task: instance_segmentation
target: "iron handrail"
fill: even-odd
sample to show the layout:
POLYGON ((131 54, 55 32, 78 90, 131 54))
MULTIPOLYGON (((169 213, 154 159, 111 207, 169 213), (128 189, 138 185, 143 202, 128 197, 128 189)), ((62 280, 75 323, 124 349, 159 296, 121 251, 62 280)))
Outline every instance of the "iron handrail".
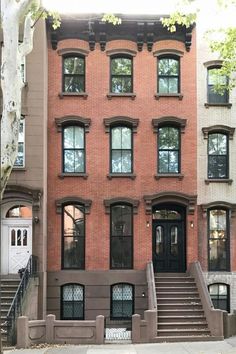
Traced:
POLYGON ((38 271, 38 259, 35 255, 31 255, 25 268, 20 270, 21 280, 8 312, 6 317, 7 329, 7 337, 8 343, 14 345, 16 340, 16 320, 18 316, 22 315, 22 301, 24 297, 29 281, 29 280, 32 276, 36 276, 38 271))

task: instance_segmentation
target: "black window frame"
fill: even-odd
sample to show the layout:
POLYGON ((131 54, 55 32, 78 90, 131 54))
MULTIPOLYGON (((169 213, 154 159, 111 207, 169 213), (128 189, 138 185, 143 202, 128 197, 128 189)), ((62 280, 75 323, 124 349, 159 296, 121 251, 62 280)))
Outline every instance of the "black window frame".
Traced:
POLYGON ((157 93, 161 95, 169 95, 173 94, 175 95, 180 94, 181 82, 181 74, 180 61, 180 57, 176 55, 163 55, 157 57, 157 93), (177 61, 178 63, 178 75, 160 75, 159 72, 159 61, 163 59, 172 59, 177 61), (168 92, 160 92, 160 88, 159 79, 161 78, 165 79, 173 78, 177 78, 178 80, 177 88, 177 92, 169 92, 169 84, 168 87, 168 92))
POLYGON ((228 284, 224 283, 211 283, 213 284, 209 284, 208 287, 209 294, 211 298, 213 305, 215 309, 220 309, 229 313, 230 313, 230 286, 228 284), (221 296, 223 297, 224 295, 220 295, 219 292, 219 285, 223 285, 226 286, 227 292, 226 299, 220 298, 221 296), (216 286, 214 285, 218 285, 218 294, 216 294, 217 298, 215 299, 213 299, 210 293, 210 290, 211 286, 216 286), (215 304, 219 303, 220 300, 225 300, 226 308, 226 310, 216 305, 215 307, 215 304))
MULTIPOLYGON (((209 66, 207 69, 207 103, 214 105, 223 104, 221 105, 228 104, 229 102, 229 93, 227 89, 225 89, 225 91, 223 95, 219 94, 221 93, 214 92, 214 91, 210 89, 213 88, 214 85, 210 85, 209 83, 210 71, 213 70, 221 69, 221 65, 216 65, 212 66, 209 66), (211 95, 212 94, 214 98, 217 98, 214 100, 212 100, 211 95), (223 99, 224 96, 224 101, 223 99), (216 99, 218 98, 219 100, 216 99)), ((225 74, 226 84, 227 86, 229 82, 229 79, 225 74)))
POLYGON ((115 175, 129 175, 133 173, 133 131, 132 127, 126 124, 114 124, 110 126, 110 174, 115 175), (122 151, 130 151, 131 153, 131 170, 127 172, 113 172, 112 169, 112 152, 114 151, 121 151, 121 155, 122 153, 122 151), (129 149, 113 149, 112 146, 112 130, 116 128, 126 128, 130 129, 131 135, 131 148, 129 149))
MULTIPOLYGON (((209 180, 214 179, 227 180, 229 177, 229 134, 223 131, 211 131, 213 132, 209 132, 208 137, 207 160, 207 177, 209 180), (211 136, 216 134, 220 134, 226 137, 226 154, 224 155, 217 155, 209 154, 209 148, 211 136), (209 173, 210 171, 210 158, 211 156, 215 157, 215 159, 225 156, 225 176, 223 177, 217 176, 215 175, 211 177, 209 173)), ((218 165, 218 162, 215 164, 218 165)))
MULTIPOLYGON (((133 315, 135 311, 135 288, 133 284, 128 283, 124 282, 119 282, 121 283, 116 283, 111 285, 110 292, 110 316, 111 320, 131 320, 133 315), (128 300, 131 301, 132 301, 132 315, 130 316, 114 316, 114 309, 113 307, 115 299, 114 301, 113 296, 113 291, 114 287, 119 286, 127 286, 127 285, 131 287, 132 291, 132 300, 128 300)), ((124 301, 123 299, 119 301, 124 301)))
MULTIPOLYGON (((221 207, 213 207, 209 209, 208 210, 207 214, 207 219, 208 239, 208 268, 209 272, 215 271, 219 272, 230 271, 230 231, 229 214, 229 210, 225 208, 221 207), (211 230, 210 229, 210 212, 216 210, 220 210, 226 212, 226 227, 225 231, 226 233, 226 237, 222 238, 211 238, 210 235, 211 230), (224 239, 226 258, 225 267, 222 269, 220 269, 219 265, 213 266, 211 262, 210 255, 210 241, 213 240, 221 240, 224 239)), ((216 262, 219 263, 219 260, 216 262)))
POLYGON ((85 252, 86 232, 86 210, 84 205, 75 202, 71 202, 62 205, 61 222, 61 227, 62 243, 61 252, 62 250, 61 261, 61 268, 64 270, 74 270, 72 269, 79 270, 84 270, 85 268, 85 252), (64 233, 64 210, 66 206, 77 206, 83 209, 84 219, 84 232, 83 236, 65 236, 64 233), (71 237, 76 238, 74 237, 79 237, 84 241, 80 243, 83 243, 82 253, 83 253, 81 261, 81 265, 76 267, 66 267, 65 264, 65 243, 64 241, 66 237, 71 237))
MULTIPOLYGON (((67 125, 63 125, 62 134, 62 173, 71 174, 82 174, 86 173, 86 134, 84 125, 80 124, 65 124, 67 125), (75 127, 79 127, 83 129, 83 135, 84 147, 82 148, 65 148, 64 145, 64 133, 65 129, 70 128, 70 127, 75 128, 75 127), (84 163, 84 167, 83 171, 78 171, 80 172, 75 171, 71 172, 72 171, 65 171, 65 150, 82 151, 84 156, 83 163, 84 163)), ((74 135, 74 139, 75 141, 75 137, 74 135)))
MULTIPOLYGON (((66 283, 61 286, 61 307, 60 316, 62 320, 84 320, 85 308, 85 287, 83 284, 77 283, 66 283), (82 288, 83 294, 83 299, 82 301, 80 300, 81 304, 82 303, 83 311, 83 315, 80 317, 77 316, 73 317, 64 317, 63 313, 64 311, 64 304, 63 295, 64 295, 63 291, 65 287, 69 287, 67 286, 74 286, 72 287, 78 286, 82 288)), ((73 305, 75 301, 76 302, 77 301, 73 300, 73 305)))
MULTIPOLYGON (((126 203, 118 202, 120 203, 115 203, 110 206, 110 269, 118 269, 122 270, 127 269, 133 269, 133 240, 134 234, 133 236, 134 231, 134 227, 133 223, 134 219, 134 214, 133 205, 126 203), (118 206, 126 206, 130 207, 131 211, 131 235, 124 235, 120 236, 112 234, 112 226, 113 220, 112 222, 113 214, 113 207, 117 207, 118 206), (129 237, 130 243, 130 250, 131 258, 129 262, 131 264, 128 266, 114 266, 112 261, 113 257, 113 253, 112 242, 114 238, 117 239, 118 237, 122 244, 123 238, 127 241, 129 237)), ((122 258, 121 262, 123 260, 123 256, 122 258)))
POLYGON ((74 94, 85 93, 86 91, 86 63, 85 56, 82 55, 77 53, 70 53, 62 56, 62 78, 63 76, 62 83, 62 92, 64 93, 71 94, 69 93, 74 94), (65 74, 64 69, 64 60, 70 58, 74 58, 76 57, 84 60, 84 73, 82 74, 65 74), (65 78, 70 76, 73 77, 78 77, 83 78, 83 91, 66 91, 65 88, 65 78))
POLYGON ((110 93, 119 95, 126 94, 132 94, 133 92, 133 57, 129 55, 125 54, 115 54, 117 55, 112 55, 110 58, 110 93), (114 59, 129 59, 131 62, 131 74, 129 75, 113 75, 112 72, 112 60, 116 60, 114 59), (112 81, 113 77, 125 77, 130 78, 131 84, 131 86, 130 91, 126 92, 123 91, 119 92, 114 92, 112 89, 112 81))
MULTIPOLYGON (((181 173, 181 131, 179 126, 169 124, 165 124, 158 127, 157 134, 157 173, 160 175, 164 174, 162 175, 168 174, 173 175, 173 176, 181 173), (162 128, 173 128, 177 130, 178 132, 178 142, 179 148, 177 149, 160 149, 160 142, 159 135, 160 129, 164 129, 162 128), (178 170, 177 172, 173 172, 169 171, 169 161, 168 164, 168 171, 166 172, 167 171, 164 172, 160 171, 160 157, 159 155, 160 151, 168 151, 166 152, 177 151, 178 153, 178 170)), ((169 160, 169 153, 168 155, 168 162, 169 160)))

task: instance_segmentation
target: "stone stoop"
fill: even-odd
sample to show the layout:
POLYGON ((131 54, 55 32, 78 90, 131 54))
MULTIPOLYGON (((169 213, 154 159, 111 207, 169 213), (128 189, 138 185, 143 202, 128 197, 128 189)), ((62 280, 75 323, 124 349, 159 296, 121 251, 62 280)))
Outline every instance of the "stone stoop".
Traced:
POLYGON ((1 331, 2 335, 2 342, 4 348, 8 345, 7 338, 7 328, 6 317, 12 303, 13 299, 15 295, 20 282, 20 280, 19 276, 17 277, 5 278, 1 278, 1 297, 0 299, 1 303, 0 324, 1 331))
POLYGON ((155 281, 157 301, 157 312, 158 316, 157 321, 157 336, 154 340, 154 342, 173 342, 198 341, 221 340, 221 338, 211 336, 206 319, 194 278, 185 273, 155 273, 155 281))

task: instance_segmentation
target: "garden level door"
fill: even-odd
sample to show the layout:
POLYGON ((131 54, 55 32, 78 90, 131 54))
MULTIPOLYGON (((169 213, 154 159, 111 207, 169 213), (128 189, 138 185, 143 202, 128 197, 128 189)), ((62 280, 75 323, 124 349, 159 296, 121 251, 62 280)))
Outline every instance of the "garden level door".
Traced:
POLYGON ((156 211, 156 213, 159 213, 158 217, 162 217, 164 219, 153 220, 153 260, 154 272, 186 272, 185 251, 185 227, 183 217, 177 210, 171 210, 164 209, 156 211))

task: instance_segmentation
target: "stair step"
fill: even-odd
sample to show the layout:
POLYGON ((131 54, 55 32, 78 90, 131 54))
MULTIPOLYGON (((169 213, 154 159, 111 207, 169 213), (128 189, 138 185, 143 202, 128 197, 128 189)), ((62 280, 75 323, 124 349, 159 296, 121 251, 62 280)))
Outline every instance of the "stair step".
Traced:
POLYGON ((164 287, 158 287, 156 290, 156 292, 166 292, 168 291, 169 293, 174 292, 180 292, 184 290, 184 293, 189 292, 187 293, 192 292, 197 292, 197 290, 196 286, 182 287, 176 286, 172 287, 166 286, 162 286, 164 287))
POLYGON ((158 310, 158 317, 159 315, 172 316, 170 317, 177 315, 181 316, 190 315, 204 315, 204 311, 202 310, 197 309, 195 310, 184 309, 180 310, 172 309, 174 310, 158 310))
POLYGON ((189 298, 187 297, 195 297, 199 298, 199 293, 197 291, 187 292, 188 293, 181 291, 170 291, 172 292, 166 291, 162 291, 160 292, 158 291, 156 292, 157 298, 162 297, 169 297, 171 296, 180 297, 184 298, 183 297, 189 298))
POLYGON ((205 334, 210 335, 210 333, 209 329, 204 328, 202 329, 195 328, 179 329, 172 328, 170 329, 158 329, 157 331, 157 335, 170 336, 174 336, 191 335, 198 335, 205 334))
POLYGON ((189 277, 189 274, 185 273, 165 273, 159 272, 161 273, 154 273, 154 277, 156 278, 157 277, 189 277))
POLYGON ((223 340, 223 337, 216 337, 209 335, 188 335, 190 336, 185 335, 183 336, 171 336, 173 337, 165 336, 159 336, 153 339, 153 342, 159 343, 166 342, 188 342, 205 341, 216 341, 223 340))
POLYGON ((180 276, 176 277, 170 276, 166 276, 162 277, 159 276, 155 277, 155 282, 173 282, 171 281, 176 282, 180 282, 178 281, 187 282, 194 282, 194 278, 189 276, 188 277, 184 276, 186 277, 180 276))
POLYGON ((170 304, 175 303, 182 303, 191 304, 192 302, 197 303, 201 303, 201 302, 200 298, 198 298, 188 297, 190 298, 172 297, 173 298, 169 297, 167 298, 165 297, 161 298, 158 298, 158 306, 166 303, 170 304))
POLYGON ((185 330, 200 329, 207 329, 208 331, 208 325, 206 321, 201 321, 203 322, 168 322, 158 323, 158 330, 164 329, 167 330, 177 329, 180 330, 185 329, 185 330))
POLYGON ((206 321, 206 319, 204 315, 185 315, 183 316, 179 315, 175 315, 173 316, 158 316, 158 325, 159 323, 176 322, 188 322, 192 321, 196 322, 201 321, 206 321))
POLYGON ((187 287, 186 288, 192 287, 196 288, 196 283, 194 282, 190 282, 176 281, 170 282, 164 281, 160 281, 155 283, 156 284, 156 288, 158 289, 163 287, 167 287, 168 286, 170 288, 175 287, 179 288, 179 287, 183 288, 187 287))
POLYGON ((168 310, 177 309, 181 310, 184 309, 194 309, 192 310, 198 309, 196 308, 202 309, 202 307, 201 303, 161 303, 163 304, 158 304, 158 311, 160 310, 164 310, 164 309, 168 310))

